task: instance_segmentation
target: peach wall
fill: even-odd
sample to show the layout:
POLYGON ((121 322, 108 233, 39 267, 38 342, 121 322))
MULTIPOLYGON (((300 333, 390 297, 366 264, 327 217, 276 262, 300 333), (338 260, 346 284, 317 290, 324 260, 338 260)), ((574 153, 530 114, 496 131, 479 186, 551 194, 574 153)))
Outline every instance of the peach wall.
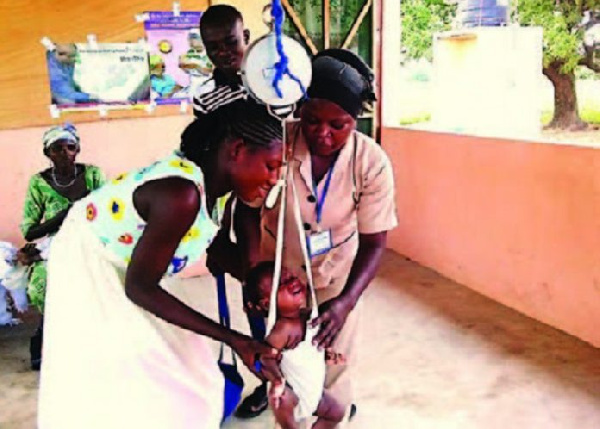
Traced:
MULTIPOLYGON (((77 161, 96 164, 101 167, 107 176, 114 176, 120 172, 143 166, 167 154, 178 147, 182 130, 191 120, 191 114, 157 118, 108 120, 77 125, 81 138, 82 150, 77 161)), ((0 169, 3 179, 0 183, 0 200, 2 207, 0 211, 0 240, 22 245, 23 241, 18 226, 21 219, 22 207, 29 177, 33 174, 48 166, 48 162, 42 153, 41 137, 46 127, 37 127, 14 130, 0 131, 0 169)), ((193 273, 198 273, 197 266, 193 273)))
POLYGON ((400 225, 391 235, 389 242, 392 249, 510 307, 600 347, 600 192, 600 149, 465 136, 401 129, 384 128, 382 135, 383 144, 393 163, 396 183, 397 201, 400 225))

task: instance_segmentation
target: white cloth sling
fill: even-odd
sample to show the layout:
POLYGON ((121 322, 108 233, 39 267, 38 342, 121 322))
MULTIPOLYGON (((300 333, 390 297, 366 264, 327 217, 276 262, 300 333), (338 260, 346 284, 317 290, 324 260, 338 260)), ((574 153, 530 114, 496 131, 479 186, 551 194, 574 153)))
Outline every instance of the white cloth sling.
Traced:
MULTIPOLYGON (((295 420, 300 420, 310 417, 315 412, 323 394, 326 369, 324 351, 320 351, 311 343, 318 330, 318 327, 312 328, 308 326, 306 332, 306 338, 296 348, 282 352, 281 370, 287 382, 297 396, 299 401, 294 413, 295 420)), ((294 198, 292 202, 294 210, 294 216, 303 253, 310 293, 311 318, 318 317, 318 308, 313 283, 310 259, 306 245, 306 237, 303 229, 297 194, 293 179, 294 169, 289 167, 289 155, 294 148, 290 145, 289 153, 286 153, 285 136, 284 132, 284 167, 282 177, 278 183, 281 201, 278 222, 276 247, 275 266, 267 327, 267 335, 272 329, 277 319, 277 293, 281 276, 285 216, 287 200, 287 186, 291 183, 294 198)))

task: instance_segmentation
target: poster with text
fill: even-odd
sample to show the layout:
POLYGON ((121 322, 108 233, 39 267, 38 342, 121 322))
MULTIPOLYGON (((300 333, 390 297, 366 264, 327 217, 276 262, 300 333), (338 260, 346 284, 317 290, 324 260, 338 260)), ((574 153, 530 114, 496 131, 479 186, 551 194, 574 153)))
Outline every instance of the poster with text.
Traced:
POLYGON ((88 109, 101 105, 131 106, 150 102, 150 80, 147 51, 144 44, 136 43, 70 43, 68 44, 57 44, 55 48, 46 52, 46 56, 52 101, 59 109, 72 108, 88 109))
POLYGON ((212 73, 212 65, 206 54, 199 32, 199 23, 202 12, 181 12, 177 17, 171 12, 147 12, 144 24, 149 53, 151 89, 155 100, 157 104, 176 104, 184 100, 189 100, 197 92, 198 88, 212 73))

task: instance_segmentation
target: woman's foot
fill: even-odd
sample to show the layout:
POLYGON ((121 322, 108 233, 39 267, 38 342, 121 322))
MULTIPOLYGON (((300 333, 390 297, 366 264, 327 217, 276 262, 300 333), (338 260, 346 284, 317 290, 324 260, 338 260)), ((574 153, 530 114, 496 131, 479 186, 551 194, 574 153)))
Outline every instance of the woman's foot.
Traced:
POLYGON ((265 382, 256 388, 253 393, 252 393, 244 399, 235 412, 236 417, 244 419, 256 417, 268 408, 267 386, 265 382))

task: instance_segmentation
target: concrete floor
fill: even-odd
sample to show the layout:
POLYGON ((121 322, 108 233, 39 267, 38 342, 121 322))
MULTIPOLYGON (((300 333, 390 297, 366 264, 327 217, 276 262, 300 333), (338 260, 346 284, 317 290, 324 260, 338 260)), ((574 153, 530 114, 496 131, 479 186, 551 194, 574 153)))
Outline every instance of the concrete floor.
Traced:
MULTIPOLYGON (((357 398, 358 414, 348 428, 450 429, 600 429, 600 350, 562 332, 537 322, 498 304, 389 251, 378 276, 364 297, 364 318, 357 398)), ((26 324, 11 328, 0 328, 0 429, 35 428, 36 394, 38 375, 28 370, 28 337, 35 323, 34 315, 25 315, 26 324)), ((216 297, 212 278, 175 281, 173 288, 186 287, 191 300, 202 295, 202 308, 216 316, 216 297)), ((224 426, 229 429, 246 428, 250 429, 273 428, 269 414, 250 421, 231 421, 224 426)), ((230 300, 236 309, 240 304, 239 289, 230 281, 230 300)), ((234 328, 247 330, 241 311, 233 314, 234 328)), ((256 383, 248 377, 247 390, 251 390, 256 383)))

